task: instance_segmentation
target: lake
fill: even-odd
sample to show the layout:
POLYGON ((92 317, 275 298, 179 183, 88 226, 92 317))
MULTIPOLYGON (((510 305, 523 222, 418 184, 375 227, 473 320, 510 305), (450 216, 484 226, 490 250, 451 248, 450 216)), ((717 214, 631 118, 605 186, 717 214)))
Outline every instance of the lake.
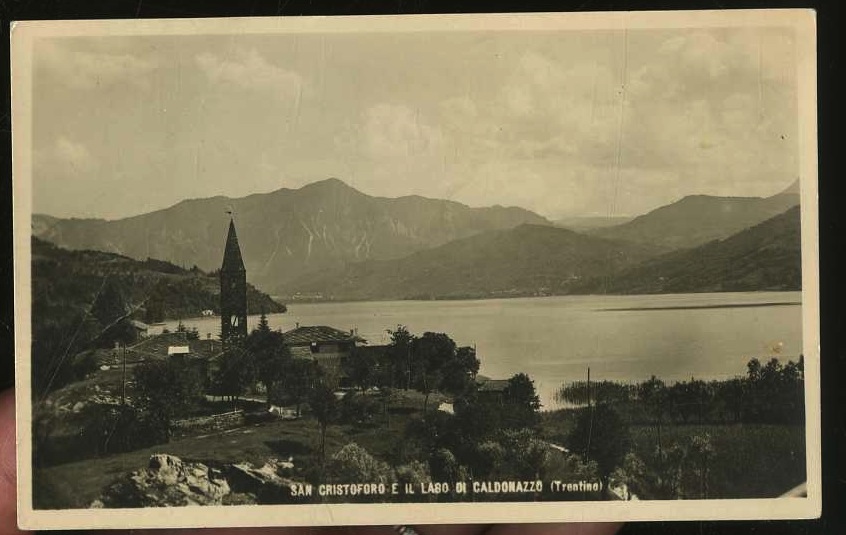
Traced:
MULTIPOLYGON (((507 378, 518 372, 526 372, 534 381, 545 409, 556 408, 554 393, 561 384, 584 379, 590 366, 592 380, 640 381, 654 375, 665 380, 728 378, 745 374, 747 361, 755 356, 762 360, 773 357, 796 360, 802 348, 801 292, 756 292, 630 296, 568 296, 483 300, 362 302, 346 303, 291 303, 287 313, 267 316, 271 328, 287 330, 299 325, 326 325, 345 330, 354 329, 371 344, 385 344, 390 340, 386 331, 404 323, 412 333, 446 332, 460 345, 475 345, 481 364, 480 374, 494 378, 507 378)), ((202 337, 219 335, 219 317, 184 320, 186 326, 198 328, 202 337)), ((247 322, 250 330, 258 323, 258 316, 251 316, 247 322)))

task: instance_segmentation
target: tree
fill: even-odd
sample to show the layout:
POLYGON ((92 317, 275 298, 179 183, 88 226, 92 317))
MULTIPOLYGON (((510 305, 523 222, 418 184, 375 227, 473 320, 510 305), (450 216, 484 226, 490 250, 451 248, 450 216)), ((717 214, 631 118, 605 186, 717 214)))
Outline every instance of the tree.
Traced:
POLYGON ((597 463, 599 474, 602 480, 604 489, 608 489, 609 478, 611 474, 622 462, 626 454, 630 451, 631 441, 628 427, 618 413, 610 406, 604 403, 589 408, 585 408, 580 410, 574 427, 570 434, 568 443, 574 451, 582 452, 586 460, 592 460, 597 463))
POLYGON ((746 420, 767 423, 800 423, 804 421, 804 382, 803 361, 801 357, 798 363, 789 361, 784 366, 775 357, 762 366, 757 359, 751 359, 747 366, 748 371, 746 380, 747 392, 746 409, 746 420))
POLYGON ((256 378, 265 386, 269 402, 276 383, 281 381, 290 365, 291 359, 290 351, 286 345, 283 333, 277 330, 271 330, 267 321, 266 316, 263 312, 257 327, 251 331, 245 342, 245 347, 254 357, 256 378))
POLYGON ((356 483, 361 482, 391 484, 395 478, 393 471, 388 464, 375 458, 365 449, 354 442, 350 442, 333 455, 328 467, 329 480, 341 483, 356 483))
POLYGON ((439 389, 443 378, 443 374, 447 364, 455 358, 457 348, 455 343, 450 337, 443 333, 426 332, 414 341, 412 368, 415 378, 414 388, 424 394, 424 404, 423 408, 424 418, 427 411, 429 397, 432 392, 439 389))
POLYGON ((545 475, 545 470, 550 458, 551 451, 547 443, 538 437, 536 431, 526 428, 520 429, 504 429, 497 434, 506 451, 506 458, 509 459, 511 472, 507 477, 517 479, 542 479, 545 475))
POLYGON ((386 330, 390 336, 391 341, 385 354, 384 369, 389 370, 386 384, 395 387, 401 387, 407 390, 412 388, 414 377, 412 367, 412 355, 413 347, 416 337, 409 332, 406 326, 402 325, 398 325, 396 330, 386 330))
POLYGON ((454 482, 462 479, 462 468, 453 452, 446 448, 438 448, 429 456, 429 464, 433 480, 442 481, 454 482))
MULTIPOLYGON (((396 482, 402 486, 407 485, 418 487, 423 484, 430 483, 432 480, 428 465, 418 460, 413 460, 406 464, 395 467, 395 474, 396 482)), ((414 495, 400 496, 400 500, 406 500, 413 501, 417 499, 414 495)))
POLYGON ((396 391, 392 388, 388 386, 382 386, 379 390, 378 395, 378 399, 382 406, 382 413, 386 424, 390 423, 388 407, 397 397, 396 391))
POLYGON ((503 393, 504 403, 504 425, 514 428, 531 427, 537 424, 539 420, 540 400, 534 387, 534 383, 526 373, 518 373, 509 379, 507 387, 503 393))
POLYGON ((346 393, 339 403, 339 410, 340 420, 345 423, 354 424, 366 424, 371 422, 378 409, 379 402, 371 396, 353 391, 346 393))
POLYGON ((133 372, 137 391, 137 404, 154 429, 161 433, 160 438, 167 442, 170 436, 170 427, 174 418, 184 413, 193 405, 203 398, 205 378, 200 368, 183 359, 170 359, 168 360, 151 360, 137 366, 133 372))
POLYGON ((587 405, 593 402, 601 403, 602 402, 613 404, 630 402, 632 398, 632 387, 617 382, 604 380, 605 381, 594 381, 589 383, 586 381, 576 381, 562 386, 555 394, 556 400, 578 405, 587 405))
POLYGON ((638 398, 641 402, 649 415, 653 418, 656 426, 657 438, 657 445, 659 452, 659 456, 662 448, 662 438, 661 433, 663 417, 666 407, 666 394, 667 390, 664 382, 654 376, 648 380, 638 385, 638 398))
POLYGON ((473 454, 469 459, 469 466, 472 471, 474 477, 478 479, 488 479, 494 477, 498 477, 506 460, 506 451, 499 442, 489 440, 476 445, 473 454))
POLYGON ((248 351, 236 346, 225 351, 218 360, 218 366, 214 373, 213 379, 212 392, 217 395, 229 396, 236 400, 256 381, 256 367, 253 355, 248 351))
POLYGON ((441 389, 455 397, 462 397, 467 395, 475 386, 475 379, 480 366, 480 362, 476 355, 475 348, 467 346, 457 348, 453 357, 444 363, 441 370, 441 389))
POLYGON ((93 316, 82 311, 75 312, 64 302, 49 303, 33 299, 33 317, 37 317, 38 321, 32 321, 32 361, 33 395, 45 396, 51 391, 59 388, 72 381, 84 378, 78 372, 88 372, 74 365, 78 353, 96 346, 96 341, 101 332, 101 327, 93 316))
POLYGON ((268 399, 270 403, 282 405, 290 403, 295 405, 297 417, 301 416, 301 404, 307 401, 308 397, 320 375, 320 371, 317 363, 309 359, 294 358, 289 360, 283 372, 280 380, 276 382, 273 388, 268 394, 268 399))
POLYGON ((704 499, 708 499, 709 485, 709 462, 714 452, 714 447, 709 433, 705 432, 691 437, 688 447, 688 454, 691 459, 693 466, 693 475, 698 484, 699 490, 699 498, 704 499))
POLYGON ((322 472, 325 465, 326 443, 326 434, 328 426, 335 421, 338 415, 338 402, 334 392, 334 388, 325 381, 321 380, 316 383, 309 394, 308 398, 309 406, 318 423, 320 441, 319 446, 322 472))
POLYGON ((102 330, 99 337, 100 346, 109 347, 115 343, 126 344, 133 342, 135 338, 135 334, 129 319, 129 309, 122 292, 115 278, 106 278, 91 307, 91 313, 98 321, 102 330))
POLYGON ((629 452, 625 456, 620 466, 613 472, 612 477, 613 480, 625 486, 625 491, 624 500, 630 500, 633 494, 651 490, 654 486, 654 479, 645 462, 633 452, 629 452), (652 487, 647 485, 652 484, 652 487))
POLYGON ((363 391, 365 391, 373 385, 377 377, 378 365, 376 358, 373 353, 366 349, 358 348, 354 348, 348 357, 343 361, 343 369, 347 376, 353 384, 363 391))
POLYGON ((453 406, 455 424, 461 431, 460 436, 469 444, 474 444, 487 439, 498 430, 502 428, 505 415, 502 405, 489 398, 484 398, 478 395, 471 395, 456 401, 453 406))

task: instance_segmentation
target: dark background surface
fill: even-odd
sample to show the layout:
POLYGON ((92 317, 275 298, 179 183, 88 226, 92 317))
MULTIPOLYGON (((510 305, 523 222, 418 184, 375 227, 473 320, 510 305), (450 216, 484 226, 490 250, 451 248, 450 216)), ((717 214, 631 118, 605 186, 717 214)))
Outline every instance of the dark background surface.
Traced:
POLYGON ((739 1, 589 1, 543 0, 473 1, 381 0, 232 0, 228 1, 192 0, 165 1, 161 0, 0 0, 0 39, 3 49, 0 64, 2 78, 2 107, 0 111, 0 291, 0 390, 12 386, 14 367, 13 313, 11 139, 8 33, 10 20, 47 19, 199 17, 283 15, 287 16, 437 13, 583 11, 681 9, 812 8, 817 10, 818 40, 818 69, 821 321, 822 366, 823 518, 814 521, 768 522, 682 522, 630 523, 623 528, 623 535, 657 534, 801 534, 846 533, 846 400, 841 378, 846 376, 844 346, 840 334, 846 325, 841 303, 842 288, 841 277, 846 273, 842 256, 845 226, 840 216, 842 172, 835 170, 839 123, 842 115, 838 71, 842 66, 839 35, 842 31, 837 2, 739 1))

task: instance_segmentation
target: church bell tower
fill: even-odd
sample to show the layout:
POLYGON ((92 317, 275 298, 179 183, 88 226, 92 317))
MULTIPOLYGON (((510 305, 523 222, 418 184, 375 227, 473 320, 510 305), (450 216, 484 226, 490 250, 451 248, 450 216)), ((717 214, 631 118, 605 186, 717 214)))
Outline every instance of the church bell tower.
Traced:
POLYGON ((221 338, 224 348, 228 348, 243 342, 247 336, 246 272, 243 261, 233 219, 230 220, 228 232, 220 275, 220 303, 221 325, 221 338))

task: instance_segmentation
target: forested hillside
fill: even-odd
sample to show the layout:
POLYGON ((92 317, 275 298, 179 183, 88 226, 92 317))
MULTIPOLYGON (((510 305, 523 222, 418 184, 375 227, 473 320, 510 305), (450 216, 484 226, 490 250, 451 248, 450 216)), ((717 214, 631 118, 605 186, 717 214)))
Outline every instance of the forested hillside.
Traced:
POLYGON ((611 277, 597 277, 582 283, 574 290, 579 293, 638 294, 743 291, 793 291, 801 289, 800 209, 796 206, 760 224, 722 240, 716 240, 692 249, 673 252, 648 260, 642 264, 620 272, 611 277))
POLYGON ((504 297, 564 294, 577 282, 589 276, 610 274, 650 257, 656 251, 648 246, 609 240, 577 233, 566 229, 543 225, 522 225, 513 229, 487 232, 413 254, 398 260, 354 263, 336 269, 304 277, 292 283, 289 291, 317 294, 334 299, 433 299, 504 297))
MULTIPOLYGON (((148 322, 197 316, 204 310, 219 311, 219 283, 217 277, 195 268, 187 269, 156 259, 137 261, 124 256, 96 251, 69 251, 37 238, 32 239, 32 355, 36 387, 55 386, 73 377, 74 359, 78 352, 112 342, 103 335, 115 320, 122 316, 148 322)), ((285 306, 248 285, 248 310, 252 313, 273 313, 285 311, 285 306)))

